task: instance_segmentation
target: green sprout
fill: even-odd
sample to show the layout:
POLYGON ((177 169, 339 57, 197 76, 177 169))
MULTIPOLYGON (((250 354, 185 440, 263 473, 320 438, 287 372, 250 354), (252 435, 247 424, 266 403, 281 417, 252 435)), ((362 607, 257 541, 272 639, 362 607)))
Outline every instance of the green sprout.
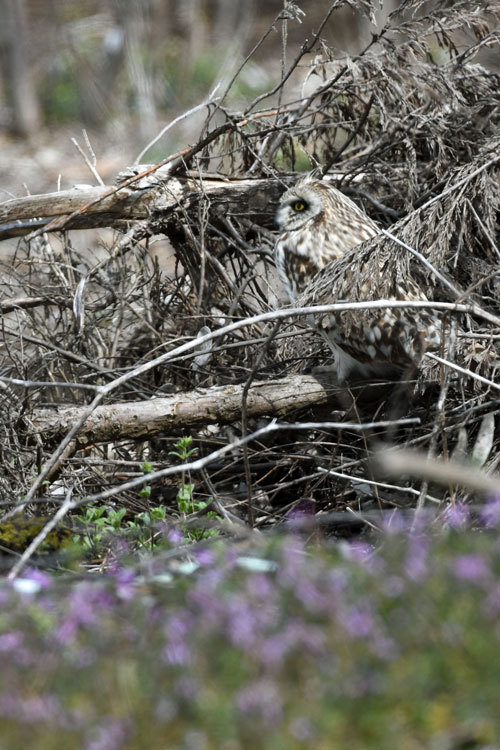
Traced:
MULTIPOLYGON (((181 476, 181 483, 176 497, 178 508, 181 513, 188 514, 193 512, 197 509, 193 500, 194 484, 186 481, 186 472, 182 469, 181 476)), ((182 463, 186 463, 192 455, 197 452, 198 448, 191 448, 192 440, 192 436, 188 436, 179 439, 174 445, 175 450, 168 453, 178 458, 182 463)))
MULTIPOLYGON (((194 484, 186 480, 186 472, 182 469, 181 476, 181 482, 177 494, 176 499, 179 512, 185 515, 206 509, 208 503, 204 501, 194 501, 194 484)), ((188 436, 178 440, 174 445, 175 450, 169 452, 169 455, 176 456, 184 465, 199 449, 191 447, 193 438, 188 436)), ((184 534, 186 540, 195 541, 218 535, 218 532, 214 529, 205 530, 201 529, 191 528, 184 534)), ((217 514, 211 511, 206 514, 206 518, 216 518, 217 514)))

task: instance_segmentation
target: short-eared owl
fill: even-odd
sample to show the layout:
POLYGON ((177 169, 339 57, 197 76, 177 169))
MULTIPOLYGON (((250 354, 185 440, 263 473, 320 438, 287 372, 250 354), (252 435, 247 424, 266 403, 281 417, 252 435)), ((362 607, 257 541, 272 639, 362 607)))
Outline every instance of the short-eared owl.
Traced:
MULTIPOLYGON (((423 288, 411 278, 411 266, 408 254, 392 242, 386 240, 375 248, 372 242, 353 248, 328 266, 295 302, 297 306, 321 305, 339 302, 367 302, 367 307, 320 315, 314 322, 334 354, 333 362, 338 382, 348 379, 399 378, 406 371, 419 365, 425 352, 439 350, 442 338, 441 316, 430 309, 391 308, 390 301, 420 302, 429 300, 423 288), (388 308, 371 309, 368 303, 373 300, 389 300, 388 308)), ((294 354, 290 348, 286 356, 294 354)))
POLYGON ((292 303, 315 273, 331 261, 342 256, 346 251, 379 233, 377 225, 352 201, 331 185, 315 178, 311 175, 306 175, 282 196, 276 216, 276 223, 282 232, 275 246, 276 261, 279 274, 286 288, 289 299, 292 303))
MULTIPOLYGON (((371 243, 361 244, 380 233, 380 229, 358 206, 332 186, 307 174, 282 196, 275 220, 282 231, 275 248, 277 266, 291 301, 301 306, 339 302, 358 302, 381 299, 408 301, 424 301, 428 299, 422 288, 412 280, 406 252, 386 241, 376 250, 371 243), (328 265, 323 274, 307 287, 312 276, 328 265)), ((361 309, 322 316, 315 322, 334 355, 334 364, 339 382, 351 377, 374 378, 398 375, 420 362, 425 352, 439 347, 441 340, 441 319, 430 310, 418 310, 389 308, 369 310, 361 309)))

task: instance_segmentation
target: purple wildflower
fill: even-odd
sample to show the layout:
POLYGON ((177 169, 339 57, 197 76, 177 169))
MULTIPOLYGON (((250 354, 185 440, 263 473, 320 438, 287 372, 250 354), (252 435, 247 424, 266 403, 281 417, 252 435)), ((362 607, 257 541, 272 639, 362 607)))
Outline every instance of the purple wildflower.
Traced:
POLYGON ((324 649, 326 641, 326 634, 321 626, 314 625, 298 619, 290 621, 284 630, 284 636, 289 645, 289 648, 302 649, 310 653, 319 653, 324 649))
POLYGON ((89 583, 83 583, 75 587, 70 595, 69 602, 69 610, 70 614, 78 625, 84 626, 88 626, 100 623, 103 611, 110 609, 114 602, 112 597, 103 587, 89 583))
POLYGON ((40 695, 31 697, 23 700, 22 704, 23 706, 24 720, 30 723, 37 723, 41 721, 56 721, 61 711, 59 700, 56 696, 50 695, 40 695))
POLYGON ((46 589, 51 587, 53 582, 53 578, 45 572, 34 567, 28 567, 24 572, 23 576, 25 579, 29 579, 37 583, 40 589, 46 589))
POLYGON ((282 700, 279 688, 270 680, 260 679, 252 683, 238 692, 236 696, 236 704, 240 713, 246 718, 250 720, 260 720, 266 727, 278 725, 282 720, 282 700))
POLYGON ((42 694, 27 698, 11 692, 8 694, 0 694, 0 716, 19 721, 25 724, 38 724, 42 722, 65 728, 69 728, 73 722, 71 720, 71 716, 62 709, 59 698, 54 695, 42 694))
POLYGON ((171 528, 167 533, 167 538, 170 543, 174 546, 178 546, 182 541, 183 537, 181 531, 175 528, 171 528))
POLYGON ((234 646, 248 647, 252 646, 256 641, 257 635, 256 609, 252 607, 246 598, 235 596, 228 602, 227 613, 227 633, 234 646))
POLYGON ((356 606, 352 605, 346 607, 338 612, 338 617, 339 621, 350 635, 356 638, 365 638, 372 634, 374 627, 374 622, 371 609, 367 603, 356 606))
POLYGON ((136 580, 137 576, 137 572, 133 568, 129 567, 130 568, 118 567, 114 572, 113 576, 116 581, 124 585, 132 583, 136 580))
POLYGON ((208 549, 201 549, 196 552, 195 556, 197 561, 199 565, 204 567, 212 565, 215 561, 215 556, 212 550, 208 549))
POLYGON ((287 653, 288 645, 280 632, 267 638, 257 644, 257 655, 262 664, 263 664, 267 667, 273 668, 280 667, 287 653))
POLYGON ((498 526, 500 523, 500 494, 488 499, 481 511, 480 516, 485 526, 490 527, 498 526))
POLYGON ((311 612, 318 613, 328 611, 330 607, 330 603, 329 596, 323 592, 317 587, 315 582, 309 578, 307 578, 302 574, 296 578, 294 589, 294 594, 301 604, 311 612))
POLYGON ((168 664, 176 666, 181 666, 189 664, 192 662, 192 657, 190 649, 186 642, 176 639, 172 639, 165 647, 163 653, 163 658, 168 664))
POLYGON ((137 575, 135 571, 131 568, 118 568, 113 575, 116 582, 116 592, 118 597, 123 600, 128 601, 132 600, 135 597, 137 590, 135 583, 137 575))
POLYGON ((451 504, 445 509, 444 518, 445 521, 451 528, 460 529, 464 528, 467 524, 469 520, 470 514, 468 507, 464 503, 456 502, 458 503, 451 504))
POLYGON ((173 614, 168 619, 165 625, 165 632, 169 637, 176 638, 184 638, 191 630, 192 625, 191 618, 182 614, 173 614))
POLYGON ((23 641, 23 634, 19 631, 15 631, 2 634, 0 634, 0 652, 11 652, 15 650, 20 646, 23 641))
POLYGON ((67 645, 72 643, 76 640, 78 628, 76 620, 70 616, 61 620, 57 628, 53 632, 54 641, 61 645, 67 645))
POLYGON ((270 598, 274 590, 271 580, 268 575, 261 573, 257 573, 256 575, 248 576, 246 585, 249 596, 260 600, 264 600, 270 598))
POLYGON ((341 550, 345 559, 362 563, 369 561, 374 551, 372 545, 360 540, 355 540, 347 544, 342 546, 341 550))
POLYGON ((307 623, 301 619, 296 618, 283 625, 278 632, 266 638, 257 645, 257 654, 262 664, 268 667, 275 668, 280 666, 288 654, 292 652, 300 652, 308 655, 321 653, 325 646, 326 636, 323 628, 307 623))
POLYGON ((336 567, 327 571, 326 577, 328 589, 328 595, 331 601, 335 601, 335 598, 345 591, 349 585, 349 577, 345 569, 341 569, 340 567, 336 567))
POLYGON ((489 581, 491 574, 490 568, 486 560, 478 554, 470 554, 460 556, 454 560, 452 567, 456 577, 481 585, 489 581))
POLYGON ((128 737, 129 732, 125 722, 117 719, 109 719, 100 726, 92 728, 89 732, 89 738, 85 745, 86 750, 118 750, 123 747, 128 737))
POLYGON ((428 569, 428 538, 420 534, 412 534, 409 541, 408 551, 404 566, 407 577, 416 582, 420 581, 427 575, 428 569))
POLYGON ((164 631, 166 636, 166 645, 163 652, 163 655, 166 662, 172 665, 183 665, 192 663, 192 654, 188 639, 192 626, 191 619, 187 616, 176 614, 169 617, 164 627, 164 631))
POLYGON ((308 528, 309 519, 313 518, 316 512, 316 505, 314 501, 310 500, 302 500, 286 513, 286 524, 293 530, 299 530, 304 527, 308 528))
POLYGON ((61 620, 58 627, 54 630, 55 639, 61 643, 65 644, 73 642, 77 637, 80 628, 102 627, 102 616, 104 612, 108 612, 114 600, 108 592, 102 586, 89 583, 76 585, 69 597, 67 614, 61 620))

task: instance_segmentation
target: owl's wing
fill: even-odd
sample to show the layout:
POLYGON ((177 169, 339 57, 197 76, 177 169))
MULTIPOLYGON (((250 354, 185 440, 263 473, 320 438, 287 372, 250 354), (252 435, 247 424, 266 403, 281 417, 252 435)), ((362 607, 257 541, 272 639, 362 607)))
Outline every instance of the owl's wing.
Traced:
MULTIPOLYGON (((326 314, 317 317, 316 324, 331 341, 336 351, 341 350, 359 365, 358 369, 367 375, 391 369, 400 370, 419 363, 425 351, 434 350, 440 347, 442 335, 441 317, 430 310, 413 310, 409 308, 394 308, 372 309, 367 305, 366 309, 358 309, 326 314)), ((428 301, 426 294, 410 277, 409 270, 404 263, 400 266, 395 258, 389 253, 372 253, 370 242, 348 252, 340 259, 328 265, 307 288, 295 304, 303 306, 341 302, 360 302, 384 299, 398 301, 428 301)))

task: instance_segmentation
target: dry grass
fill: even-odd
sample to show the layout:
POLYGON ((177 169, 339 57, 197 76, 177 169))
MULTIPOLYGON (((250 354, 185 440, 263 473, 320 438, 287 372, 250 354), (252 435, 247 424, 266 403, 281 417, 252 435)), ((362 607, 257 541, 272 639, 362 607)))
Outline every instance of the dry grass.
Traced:
MULTIPOLYGON (((289 67, 296 74, 303 67, 304 90, 298 95, 286 78, 273 90, 238 113, 225 111, 223 102, 212 105, 198 143, 174 169, 218 170, 230 178, 270 176, 288 185, 298 167, 322 166, 339 177, 339 186, 378 222, 419 252, 459 290, 459 297, 499 315, 499 184, 498 175, 499 75, 474 63, 474 53, 483 46, 498 48, 498 11, 492 4, 440 3, 424 16, 421 2, 406 2, 359 56, 338 58, 321 38, 311 40, 289 67), (474 34, 474 43, 464 42, 464 28, 474 34)), ((198 203, 180 207, 173 217, 152 216, 136 235, 118 235, 105 246, 76 249, 70 232, 21 243, 11 264, 2 268, 1 296, 5 298, 43 297, 38 303, 22 304, 3 316, 0 337, 0 375, 31 382, 29 388, 0 380, 0 496, 8 508, 24 496, 53 448, 30 429, 30 414, 37 406, 90 402, 89 391, 76 385, 100 385, 195 336, 206 325, 213 331, 226 322, 271 309, 277 302, 269 220, 274 203, 260 223, 242 213, 219 215, 201 193, 198 203), (165 234, 175 250, 177 263, 167 274, 152 259, 152 244, 165 234)), ((285 431, 212 464, 195 477, 198 498, 221 497, 230 510, 242 510, 251 494, 257 506, 256 524, 276 522, 296 503, 313 497, 319 510, 383 508, 413 504, 421 483, 404 479, 396 489, 377 488, 367 463, 377 436, 317 429, 305 434, 285 431)), ((150 399, 159 393, 271 377, 285 366, 277 361, 274 326, 267 324, 236 332, 217 341, 203 360, 197 352, 181 356, 114 389, 112 401, 150 399)), ((498 391, 465 377, 442 378, 431 386, 421 379, 418 399, 412 407, 422 424, 392 436, 396 443, 446 455, 456 450, 469 457, 483 417, 499 412, 498 391)), ((141 475, 141 462, 147 458, 158 468, 171 461, 172 440, 158 438, 141 444, 75 445, 61 459, 50 484, 36 493, 41 503, 57 502, 56 489, 69 486, 83 499, 101 488, 141 475)), ((496 374, 499 330, 472 316, 466 324, 479 337, 470 357, 470 339, 457 341, 456 361, 492 380, 496 374)), ((366 245, 367 260, 397 255, 398 273, 420 279, 436 293, 433 299, 455 301, 456 295, 415 258, 382 235, 366 245)), ((244 415, 232 428, 207 428, 192 437, 202 456, 253 428, 244 415)), ((149 500, 124 491, 117 501, 135 511, 153 503, 172 502, 176 485, 156 485, 149 500)), ((495 434, 483 463, 493 471, 500 455, 495 434)), ((445 493, 431 489, 428 493, 442 500, 455 495, 454 487, 445 493)), ((298 343, 294 356, 301 360, 310 352, 298 343)), ((321 352, 322 342, 309 336, 313 349, 321 352)))

